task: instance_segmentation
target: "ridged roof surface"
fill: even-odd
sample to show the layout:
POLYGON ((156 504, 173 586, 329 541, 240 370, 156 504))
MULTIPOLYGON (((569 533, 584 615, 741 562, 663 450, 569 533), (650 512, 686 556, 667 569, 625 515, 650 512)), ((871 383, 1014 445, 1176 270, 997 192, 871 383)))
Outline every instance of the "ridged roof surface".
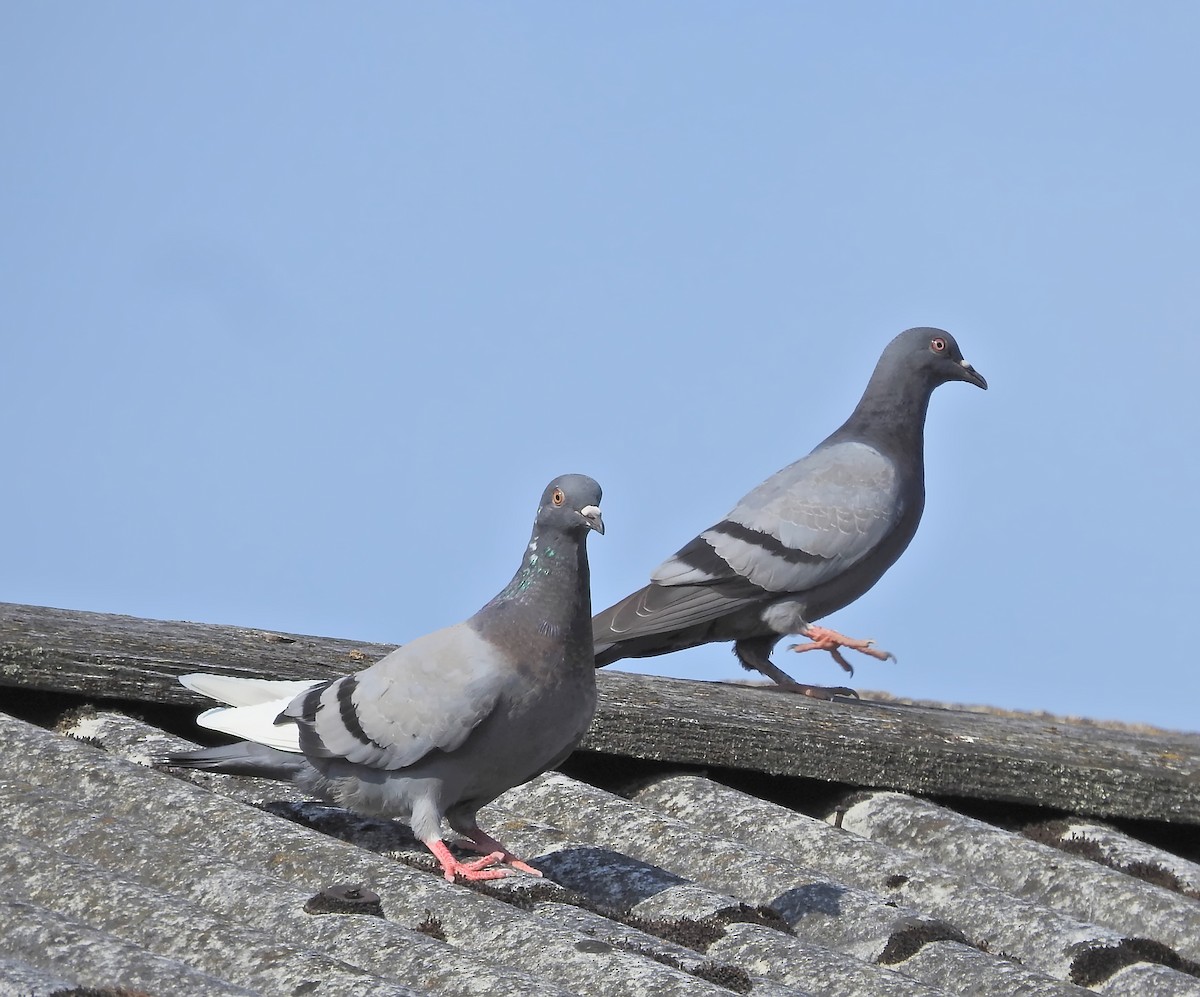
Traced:
MULTIPOLYGON (((509 792, 480 815, 485 826, 544 873, 473 887, 445 882, 431 857, 402 824, 363 818, 301 798, 291 787, 256 779, 164 770, 153 759, 191 743, 179 735, 191 714, 121 700, 83 711, 45 690, 0 689, 0 953, 0 996, 74 993, 326 995, 763 995, 1102 994, 1200 996, 1200 880, 1194 823, 1117 821, 974 798, 968 788, 950 805, 911 793, 771 774, 724 764, 709 770, 609 752, 580 752, 565 767, 509 792)), ((1169 735, 1175 754, 1189 735, 1169 735)))

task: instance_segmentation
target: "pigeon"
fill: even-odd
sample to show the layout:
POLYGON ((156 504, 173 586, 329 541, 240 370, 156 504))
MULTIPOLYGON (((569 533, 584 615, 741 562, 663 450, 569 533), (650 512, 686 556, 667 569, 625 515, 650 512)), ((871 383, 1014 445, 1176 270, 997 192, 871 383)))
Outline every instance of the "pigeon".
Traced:
POLYGON ((437 859, 447 881, 496 879, 520 871, 541 875, 477 826, 477 811, 504 792, 561 763, 582 739, 596 708, 596 685, 590 625, 591 607, 586 538, 591 530, 604 534, 599 485, 590 477, 574 474, 553 479, 542 494, 531 537, 515 576, 501 592, 468 620, 412 640, 363 670, 329 681, 300 683, 193 673, 179 679, 185 687, 229 705, 201 713, 198 724, 246 739, 237 744, 172 754, 165 761, 176 766, 288 780, 331 802, 362 813, 402 818, 437 859), (441 837, 443 817, 484 858, 462 862, 455 858, 441 837))
POLYGON ((651 583, 595 616, 593 624, 597 668, 625 658, 653 656, 716 641, 734 641, 734 653, 744 668, 761 673, 785 689, 817 698, 857 695, 850 688, 813 686, 796 682, 770 660, 771 653, 784 634, 807 636, 808 643, 790 645, 790 651, 826 650, 852 675, 853 669, 840 652, 846 647, 882 660, 894 657, 864 641, 813 624, 864 595, 908 547, 918 526, 924 505, 923 428, 932 391, 947 381, 965 381, 986 390, 986 380, 966 361, 952 335, 936 328, 912 328, 900 334, 885 347, 859 403, 847 421, 805 457, 774 474, 742 498, 724 518, 686 544, 651 573, 651 583))

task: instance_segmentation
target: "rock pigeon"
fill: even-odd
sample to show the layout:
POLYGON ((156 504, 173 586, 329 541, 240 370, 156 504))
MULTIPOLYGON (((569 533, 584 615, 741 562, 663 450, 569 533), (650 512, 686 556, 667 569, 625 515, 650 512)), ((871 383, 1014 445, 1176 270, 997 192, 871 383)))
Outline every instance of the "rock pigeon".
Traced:
POLYGON ((470 619, 411 641, 364 670, 327 682, 287 682, 198 674, 182 676, 184 686, 229 705, 207 711, 198 718, 200 725, 247 739, 237 744, 170 755, 167 764, 292 781, 325 799, 362 813, 401 817, 439 861, 446 879, 494 879, 521 871, 541 875, 477 826, 477 811, 505 791, 559 764, 582 739, 596 708, 596 687, 590 626, 591 609, 586 537, 589 531, 604 532, 598 483, 584 475, 564 475, 551 482, 542 495, 530 542, 510 584, 470 619), (460 863, 441 837, 442 817, 485 858, 460 863))
POLYGON ((652 573, 651 583, 596 616, 593 623, 597 668, 625 658, 652 656, 716 641, 734 641, 734 653, 744 668, 760 672, 788 690, 820 698, 856 694, 849 688, 798 684, 769 659, 776 644, 786 633, 807 636, 809 643, 790 646, 794 651, 828 650, 845 670, 854 673, 838 649, 850 648, 884 660, 892 656, 863 641, 812 624, 865 594, 909 545, 920 521, 924 502, 923 430, 930 395, 938 385, 958 379, 986 389, 986 381, 963 357, 952 335, 935 328, 912 328, 900 334, 887 345, 857 406, 846 422, 804 458, 777 472, 740 500, 726 517, 693 539, 652 573))

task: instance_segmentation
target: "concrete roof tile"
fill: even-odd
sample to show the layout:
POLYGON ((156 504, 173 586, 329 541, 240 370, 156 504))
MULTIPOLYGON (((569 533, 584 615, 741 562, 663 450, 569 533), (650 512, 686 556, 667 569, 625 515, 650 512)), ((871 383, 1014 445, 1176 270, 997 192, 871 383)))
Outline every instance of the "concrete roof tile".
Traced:
POLYGON ((1081 920, 1103 925, 1128 935, 1147 934, 1168 944, 1186 958, 1200 961, 1200 901, 1191 901, 1161 887, 928 801, 897 793, 872 793, 845 811, 843 828, 954 870, 975 881, 991 885, 1013 896, 1044 903, 1081 920))
POLYGON ((1084 993, 1200 997, 1197 850, 1186 834, 1200 810, 1180 793, 1194 783, 1200 740, 1195 735, 1074 729, 1055 720, 989 717, 924 707, 803 703, 765 690, 603 674, 602 704, 588 744, 566 767, 508 792, 482 813, 484 824, 545 873, 482 884, 448 884, 407 827, 307 800, 291 786, 262 780, 152 769, 153 758, 189 746, 194 714, 158 704, 187 700, 173 676, 199 666, 313 675, 332 660, 361 661, 366 645, 25 607, 0 607, 0 683, 6 683, 0 733, 6 752, 0 783, 0 994, 40 995, 80 985, 156 995, 386 993, 480 997, 683 997, 743 993, 767 997, 931 997, 941 993, 1062 997, 1084 993), (342 883, 378 894, 378 913, 310 914, 310 899, 342 883), (45 729, 80 691, 118 697, 105 712, 76 715, 62 731, 45 729), (819 817, 850 792, 837 828, 819 817), (1113 820, 1148 814, 1155 821, 1107 826, 1081 812, 1113 820), (909 794, 956 792, 937 804, 909 794), (145 708, 153 723, 129 715, 145 708))
POLYGON ((0 895, 0 957, 22 964, 22 978, 31 966, 49 975, 65 976, 74 986, 88 988, 125 988, 132 992, 159 995, 210 994, 214 997, 245 997, 256 992, 202 972, 185 963, 162 956, 35 903, 0 895))

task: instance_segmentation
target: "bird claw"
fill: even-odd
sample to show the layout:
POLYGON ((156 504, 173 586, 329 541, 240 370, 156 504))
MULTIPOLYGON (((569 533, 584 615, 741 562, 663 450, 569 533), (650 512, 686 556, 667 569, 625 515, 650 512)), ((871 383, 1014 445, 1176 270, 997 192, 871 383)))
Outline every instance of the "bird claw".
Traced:
POLYGON ((789 644, 786 650, 798 653, 814 650, 825 650, 829 652, 837 664, 852 677, 854 673, 854 668, 842 655, 838 649, 837 645, 829 645, 824 642, 812 642, 804 644, 789 644))
POLYGON ((439 838, 424 842, 441 866, 444 878, 451 883, 460 878, 469 881, 485 881, 509 877, 517 874, 518 870, 532 873, 541 877, 541 872, 532 869, 503 849, 492 851, 478 859, 462 862, 455 858, 444 843, 439 838), (495 867, 502 862, 502 867, 495 867))
POLYGON ((537 869, 511 855, 507 855, 507 857, 503 860, 507 866, 520 871, 539 878, 543 878, 543 873, 537 869))
POLYGON ((456 877, 472 881, 484 881, 511 877, 523 872, 539 878, 543 876, 541 872, 506 852, 494 852, 479 859, 463 863, 458 861, 453 869, 444 869, 444 877, 452 883, 456 877))
POLYGON ((856 699, 860 698, 856 691, 847 687, 829 687, 815 686, 792 682, 788 684, 779 684, 779 688, 785 691, 824 701, 831 701, 839 697, 856 699))
POLYGON ((854 668, 841 654, 838 649, 835 647, 830 649, 831 656, 840 667, 852 677, 854 674, 854 668))
POLYGON ((812 650, 827 650, 843 670, 853 675, 855 670, 840 652, 841 648, 853 649, 882 661, 887 660, 896 661, 896 656, 890 652, 874 647, 875 641, 871 639, 855 639, 822 627, 811 626, 802 631, 803 635, 810 638, 810 643, 789 645, 787 650, 799 653, 812 650))
POLYGON ((453 868, 444 870, 445 878, 452 883, 457 876, 472 881, 496 879, 514 875, 514 871, 506 868, 488 868, 503 862, 504 852, 493 852, 479 859, 466 862, 456 862, 453 868))
POLYGON ((543 873, 520 859, 512 853, 501 843, 477 827, 475 830, 467 832, 468 840, 463 843, 466 847, 484 853, 489 853, 489 858, 500 862, 514 870, 522 872, 541 878, 543 873))

